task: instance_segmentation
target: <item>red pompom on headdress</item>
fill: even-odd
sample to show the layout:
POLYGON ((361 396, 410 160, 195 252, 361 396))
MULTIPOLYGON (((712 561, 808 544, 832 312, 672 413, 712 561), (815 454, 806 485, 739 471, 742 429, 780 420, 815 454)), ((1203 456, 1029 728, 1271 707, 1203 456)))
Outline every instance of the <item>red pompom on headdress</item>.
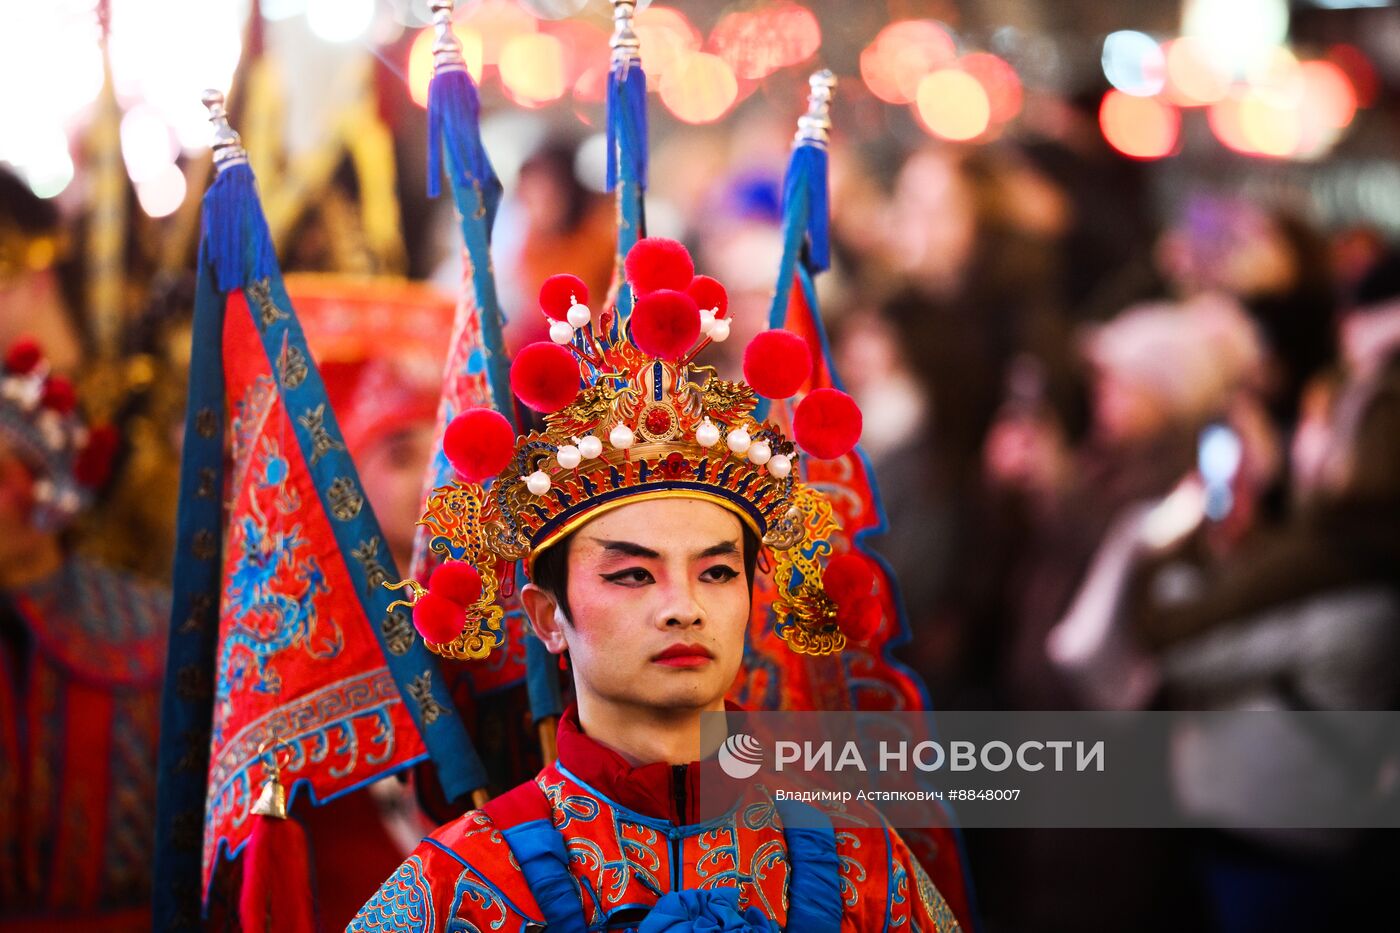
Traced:
POLYGON ((550 319, 558 321, 566 320, 568 311, 573 304, 588 305, 589 293, 586 284, 577 276, 570 274, 556 274, 547 278, 540 289, 539 302, 542 310, 550 319))
POLYGON ((465 611, 463 607, 445 597, 430 591, 420 595, 413 606, 413 621, 416 628, 425 641, 436 644, 446 644, 456 639, 463 629, 465 622, 465 611))
POLYGON ((77 406, 77 395, 72 383, 64 376, 52 376, 45 382, 41 404, 45 407, 62 415, 66 415, 72 412, 77 406))
POLYGON ((637 299, 630 320, 632 338, 637 347, 653 358, 678 361, 697 341, 701 332, 701 318, 695 302, 688 294, 667 288, 653 291, 637 299))
POLYGON ((636 296, 640 297, 661 289, 684 291, 689 287, 694 277, 694 264, 684 245, 674 240, 657 237, 650 237, 639 240, 629 251, 624 262, 625 275, 636 296))
POLYGON ((538 412, 551 413, 563 408, 575 399, 579 391, 580 375, 578 365, 571 353, 564 347, 547 342, 536 342, 526 346, 518 353, 510 371, 510 379, 513 392, 525 405, 538 412))
POLYGON ((784 399, 795 395, 812 372, 812 357, 807 343, 798 335, 786 330, 775 329, 762 332, 755 336, 745 349, 743 360, 743 371, 745 379, 758 394, 769 399, 784 399))
POLYGON ((875 584, 876 576, 867 558, 854 553, 846 553, 831 558, 823 572, 821 585, 825 591, 839 607, 853 607, 858 601, 871 594, 875 584))
POLYGON ((12 344, 5 357, 4 364, 6 369, 10 372, 17 375, 26 375, 33 371, 39 364, 43 357, 42 350, 38 342, 32 338, 24 337, 12 344))
POLYGON ((878 597, 870 595, 860 600, 848 610, 838 610, 837 622, 849 641, 856 643, 865 643, 878 631, 883 615, 883 608, 878 597))
POLYGON ((727 315, 728 299, 727 291, 722 284, 712 277, 705 275, 696 275, 691 282, 686 291, 701 310, 714 310, 717 319, 722 319, 727 315))
POLYGON ((832 388, 820 388, 811 392, 797 405, 792 421, 794 439, 803 449, 819 459, 836 459, 850 452, 858 443, 862 428, 861 412, 853 399, 845 393, 832 388))
POLYGON ((514 451, 515 433, 506 418, 496 411, 486 408, 470 408, 458 415, 448 424, 443 437, 443 451, 458 474, 469 483, 479 483, 500 473, 509 463, 514 451))
POLYGON ((483 588, 480 573, 471 564, 461 560, 447 560, 434 570, 429 581, 429 592, 445 598, 463 608, 471 607, 480 598, 483 588))

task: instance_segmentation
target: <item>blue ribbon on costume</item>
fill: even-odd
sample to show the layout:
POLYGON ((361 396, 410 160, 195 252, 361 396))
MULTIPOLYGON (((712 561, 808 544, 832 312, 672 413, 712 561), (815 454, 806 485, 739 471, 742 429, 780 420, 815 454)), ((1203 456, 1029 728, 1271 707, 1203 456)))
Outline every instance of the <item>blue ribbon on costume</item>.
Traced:
MULTIPOLYGON (((738 902, 739 890, 735 887, 698 890, 688 889, 669 893, 660 898, 650 912, 637 928, 637 933, 778 933, 777 927, 756 905, 740 911, 738 902)), ((789 928, 807 933, 804 928, 794 926, 789 912, 789 928)), ((790 890, 789 900, 792 904, 797 895, 790 890)))
POLYGON ((584 917, 579 889, 568 868, 568 856, 564 838, 548 819, 537 819, 503 830, 502 835, 520 867, 523 876, 550 933, 587 933, 588 927, 584 917))
POLYGON ((833 826, 828 816, 818 808, 796 801, 775 801, 782 822, 788 861, 790 866, 787 928, 802 933, 839 933, 842 915, 842 902, 840 890, 840 867, 833 826))
MULTIPOLYGON (((794 147, 784 179, 782 232, 784 246, 768 323, 769 328, 782 328, 786 319, 791 289, 799 266, 810 277, 828 269, 830 264, 828 169, 828 155, 824 146, 810 141, 805 141, 794 147)), ((820 319, 813 308, 815 318, 819 325, 820 319)))

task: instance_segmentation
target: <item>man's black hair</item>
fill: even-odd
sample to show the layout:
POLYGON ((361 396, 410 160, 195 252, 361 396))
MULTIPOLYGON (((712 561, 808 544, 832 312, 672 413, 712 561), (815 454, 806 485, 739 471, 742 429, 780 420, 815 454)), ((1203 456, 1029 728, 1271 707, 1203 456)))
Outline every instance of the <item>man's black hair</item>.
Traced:
MULTIPOLYGON (((568 557, 574 537, 577 532, 573 532, 552 545, 539 555, 534 566, 532 579, 536 585, 553 595, 562 609, 566 619, 572 622, 572 612, 568 602, 567 588, 568 582, 568 557)), ((751 597, 759 550, 761 546, 758 536, 747 524, 742 524, 742 548, 745 575, 751 597)))

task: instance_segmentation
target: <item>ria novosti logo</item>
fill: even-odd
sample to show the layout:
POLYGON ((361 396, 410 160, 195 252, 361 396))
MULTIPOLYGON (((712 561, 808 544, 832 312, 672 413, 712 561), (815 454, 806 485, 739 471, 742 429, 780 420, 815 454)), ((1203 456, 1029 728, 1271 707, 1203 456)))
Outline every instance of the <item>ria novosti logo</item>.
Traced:
POLYGON ((752 736, 744 733, 738 733, 728 737, 718 750, 717 757, 722 771, 728 776, 737 780, 744 780, 752 777, 761 769, 763 757, 763 748, 760 742, 752 736))

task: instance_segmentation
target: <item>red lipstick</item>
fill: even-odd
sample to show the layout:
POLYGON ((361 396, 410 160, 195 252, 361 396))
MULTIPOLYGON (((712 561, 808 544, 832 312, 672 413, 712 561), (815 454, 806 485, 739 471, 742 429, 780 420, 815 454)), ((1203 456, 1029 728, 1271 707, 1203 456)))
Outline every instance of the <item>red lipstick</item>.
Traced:
POLYGON ((713 660, 713 655, 707 648, 697 644, 674 644, 651 658, 653 662, 675 667, 690 668, 698 667, 713 660))

